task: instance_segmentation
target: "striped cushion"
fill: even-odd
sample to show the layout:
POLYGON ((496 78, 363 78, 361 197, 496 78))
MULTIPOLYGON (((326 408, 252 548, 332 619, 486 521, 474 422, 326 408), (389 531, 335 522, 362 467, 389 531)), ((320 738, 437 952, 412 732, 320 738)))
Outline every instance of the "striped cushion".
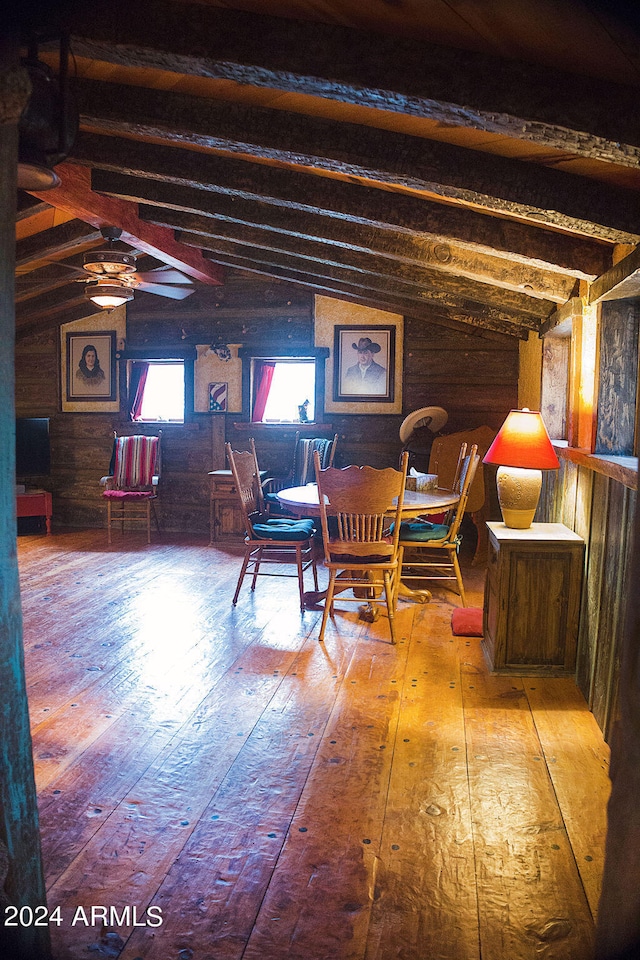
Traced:
POLYGON ((150 486, 156 471, 156 465, 158 446, 158 437, 149 437, 140 435, 125 437, 117 437, 115 441, 115 453, 114 482, 116 487, 121 488, 150 486))
POLYGON ((325 469, 328 465, 331 450, 332 440, 324 438, 299 439, 295 452, 294 475, 293 484, 303 486, 315 480, 313 454, 316 449, 319 453, 321 469, 325 469))

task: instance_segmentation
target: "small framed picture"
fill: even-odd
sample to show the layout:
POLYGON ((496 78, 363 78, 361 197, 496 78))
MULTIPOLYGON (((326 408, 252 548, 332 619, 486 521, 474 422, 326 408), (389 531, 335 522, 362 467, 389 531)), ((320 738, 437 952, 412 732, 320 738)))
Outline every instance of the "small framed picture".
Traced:
POLYGON ((116 401, 116 331, 93 331, 84 333, 68 333, 66 347, 67 368, 66 373, 66 400, 71 401, 116 401))
POLYGON ((209 411, 216 413, 226 413, 228 408, 228 383, 218 382, 209 384, 209 411))
POLYGON ((396 330, 394 326, 336 326, 334 334, 334 401, 364 402, 373 401, 394 403, 395 341, 396 330))

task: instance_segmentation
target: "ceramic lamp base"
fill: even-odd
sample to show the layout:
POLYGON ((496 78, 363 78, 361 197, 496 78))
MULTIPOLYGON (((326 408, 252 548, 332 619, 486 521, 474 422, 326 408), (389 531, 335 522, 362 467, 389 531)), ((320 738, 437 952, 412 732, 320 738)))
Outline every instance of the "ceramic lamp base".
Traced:
POLYGON ((525 529, 531 525, 537 508, 542 484, 542 472, 539 470, 500 466, 496 477, 498 498, 504 522, 507 527, 525 529))

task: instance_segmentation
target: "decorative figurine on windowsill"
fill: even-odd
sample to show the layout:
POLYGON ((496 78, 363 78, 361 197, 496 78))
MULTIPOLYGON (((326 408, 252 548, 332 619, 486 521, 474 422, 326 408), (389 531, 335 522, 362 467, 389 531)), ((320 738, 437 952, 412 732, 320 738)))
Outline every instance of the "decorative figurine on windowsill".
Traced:
POLYGON ((298 406, 299 420, 301 423, 305 423, 309 422, 308 411, 309 404, 309 400, 307 398, 303 403, 298 406))

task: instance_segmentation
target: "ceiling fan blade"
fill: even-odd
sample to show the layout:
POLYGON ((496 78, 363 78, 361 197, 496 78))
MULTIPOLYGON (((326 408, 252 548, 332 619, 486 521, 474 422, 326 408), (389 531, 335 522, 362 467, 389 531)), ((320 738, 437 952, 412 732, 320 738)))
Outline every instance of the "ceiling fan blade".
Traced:
POLYGON ((144 272, 137 272, 134 277, 142 281, 167 283, 187 285, 191 282, 189 277, 174 268, 168 267, 160 267, 144 272))
POLYGON ((154 294, 178 300, 183 299, 191 295, 194 291, 194 287, 190 286, 188 287, 184 286, 180 287, 176 286, 165 286, 159 283, 140 282, 135 285, 135 289, 140 291, 154 294))

